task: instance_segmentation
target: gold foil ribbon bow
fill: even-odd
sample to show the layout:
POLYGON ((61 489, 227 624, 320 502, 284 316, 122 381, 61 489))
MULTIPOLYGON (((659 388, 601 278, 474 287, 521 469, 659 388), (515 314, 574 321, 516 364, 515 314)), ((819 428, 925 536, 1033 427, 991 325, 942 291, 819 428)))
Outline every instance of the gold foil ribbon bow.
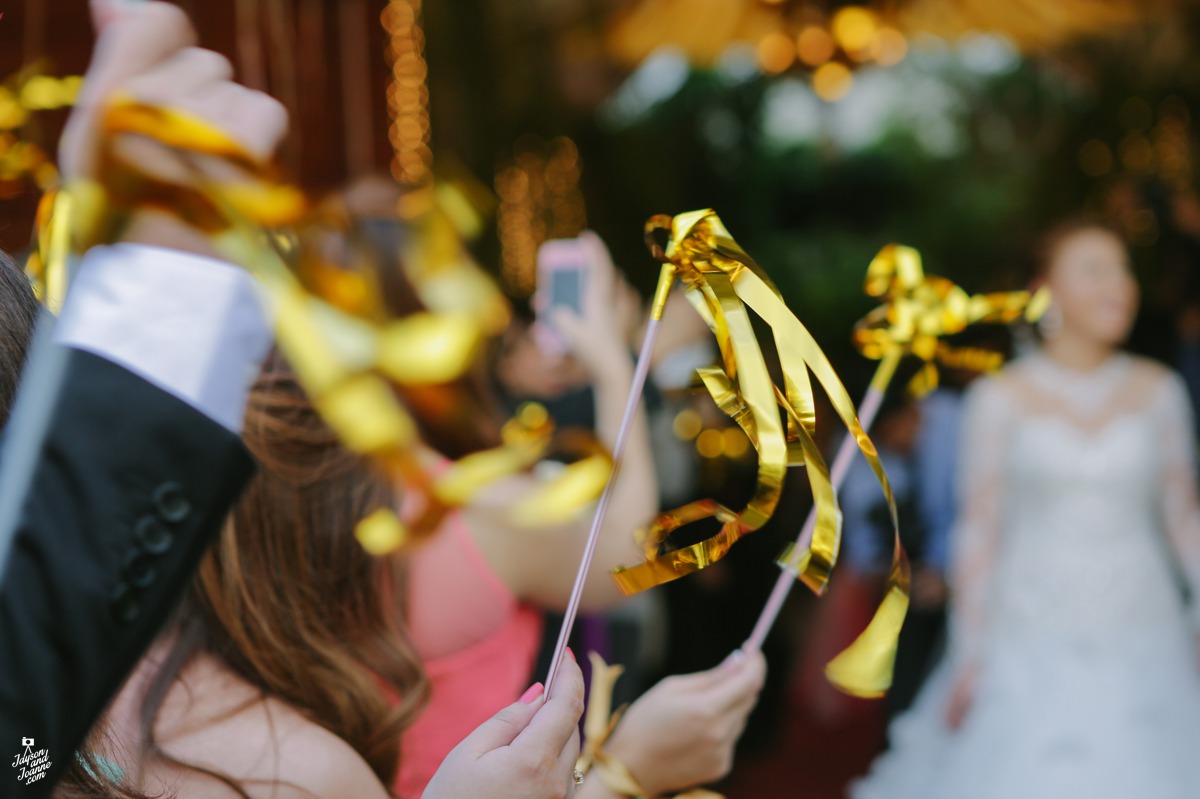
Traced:
MULTIPOLYGON (((348 448, 377 462, 389 477, 424 489, 430 499, 418 520, 404 526, 390 508, 378 509, 361 522, 355 533, 366 549, 378 555, 402 546, 410 536, 432 533, 448 510, 463 503, 483 484, 534 463, 551 436, 548 424, 518 418, 507 427, 506 443, 500 449, 458 462, 435 481, 421 460, 416 422, 398 400, 394 386, 440 384, 462 375, 474 362, 483 334, 481 322, 495 323, 493 307, 481 315, 468 312, 419 313, 400 319, 361 318, 311 293, 290 268, 269 229, 299 222, 308 206, 300 191, 279 181, 273 168, 255 159, 223 131, 178 110, 143 104, 128 96, 114 96, 103 119, 97 182, 67 186, 43 204, 38 255, 31 267, 43 298, 60 302, 70 253, 113 240, 134 209, 149 207, 167 211, 209 235, 217 251, 252 274, 264 288, 276 319, 276 340, 316 408, 348 448), (218 160, 240 177, 217 182, 197 167, 185 185, 149 175, 118 155, 112 140, 133 133, 188 155, 218 160)), ((604 483, 595 477, 604 458, 594 453, 557 480, 535 492, 529 501, 555 499, 578 509, 592 500, 604 483)))
POLYGON ((1044 289, 1034 294, 1024 291, 970 295, 948 279, 924 273, 921 257, 916 249, 891 243, 884 247, 869 265, 865 281, 866 294, 882 299, 883 304, 858 322, 854 332, 854 342, 864 356, 883 361, 873 385, 886 388, 901 357, 910 353, 924 361, 923 369, 913 378, 910 389, 918 396, 936 388, 938 383, 937 364, 988 372, 999 368, 1004 359, 997 353, 975 348, 951 347, 943 339, 978 323, 1009 323, 1023 317, 1035 322, 1044 312, 1049 302, 1049 292, 1044 289))
MULTIPOLYGON (((884 247, 869 266, 865 283, 866 292, 885 301, 856 325, 853 339, 864 355, 881 361, 871 383, 871 391, 885 394, 903 356, 913 354, 925 363, 908 388, 918 396, 936 387, 938 378, 936 364, 985 370, 997 368, 1002 361, 1000 354, 975 348, 950 347, 942 339, 977 323, 1007 323, 1023 316, 1033 321, 1043 313, 1049 298, 1047 293, 1011 292, 971 296, 947 279, 924 274, 920 255, 915 249, 894 244, 884 247)), ((908 570, 897 536, 885 596, 870 625, 854 644, 825 667, 829 681, 850 693, 862 696, 879 696, 890 686, 896 640, 907 609, 908 570)))
POLYGON ((69 76, 58 78, 42 74, 44 63, 36 63, 23 68, 0 84, 0 194, 20 184, 28 176, 40 188, 45 189, 57 182, 58 174, 51 156, 33 141, 20 135, 21 129, 27 127, 34 113, 59 109, 73 105, 82 85, 82 76, 69 76))
MULTIPOLYGON (((617 726, 625 707, 612 711, 612 694, 616 682, 623 672, 621 665, 608 665, 597 652, 589 652, 592 670, 587 708, 584 718, 584 742, 576 767, 582 774, 596 773, 609 789, 620 795, 642 799, 653 799, 625 765, 607 752, 605 747, 617 726)), ((725 799, 721 794, 700 788, 695 788, 674 795, 675 799, 725 799)))
POLYGON ((857 419, 854 405, 829 361, 804 325, 794 316, 764 272, 736 242, 714 212, 706 209, 672 217, 656 216, 647 222, 646 231, 651 250, 681 278, 688 298, 715 334, 722 357, 722 368, 700 370, 700 377, 717 405, 740 425, 758 452, 759 468, 755 490, 745 509, 737 512, 708 499, 662 514, 645 534, 646 562, 613 572, 620 590, 629 594, 690 574, 720 559, 741 536, 762 526, 776 509, 785 472, 789 465, 805 465, 816 508, 816 526, 810 550, 785 563, 815 592, 823 593, 837 559, 841 532, 841 515, 826 465, 812 437, 815 426, 815 403, 810 373, 815 377, 877 476, 895 523, 897 516, 891 489, 874 446, 857 419), (683 525, 706 518, 715 518, 723 524, 717 535, 696 544, 661 553, 670 534, 683 525), (750 310, 766 322, 772 331, 785 380, 782 391, 772 382, 751 323, 750 310), (650 238, 660 230, 670 233, 666 249, 659 248, 650 238), (781 421, 779 406, 786 413, 786 425, 781 421))

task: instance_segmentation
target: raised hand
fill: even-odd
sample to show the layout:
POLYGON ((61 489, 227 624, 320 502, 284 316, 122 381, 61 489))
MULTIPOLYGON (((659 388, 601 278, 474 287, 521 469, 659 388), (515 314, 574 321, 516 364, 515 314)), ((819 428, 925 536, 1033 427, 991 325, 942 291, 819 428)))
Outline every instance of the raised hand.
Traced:
MULTIPOLYGON (((284 107, 266 94, 243 87, 232 80, 232 66, 221 54, 195 47, 196 34, 187 16, 178 7, 161 1, 122 5, 105 0, 93 0, 91 7, 98 37, 81 95, 60 141, 59 159, 65 182, 96 179, 102 115, 113 96, 122 92, 144 103, 177 109, 222 130, 256 159, 269 160, 287 130, 288 120, 284 107)), ((139 169, 163 180, 187 179, 188 168, 172 151, 133 135, 114 143, 124 159, 138 164, 139 169)), ((206 251, 202 238, 161 214, 139 215, 125 237, 150 243, 206 251)))

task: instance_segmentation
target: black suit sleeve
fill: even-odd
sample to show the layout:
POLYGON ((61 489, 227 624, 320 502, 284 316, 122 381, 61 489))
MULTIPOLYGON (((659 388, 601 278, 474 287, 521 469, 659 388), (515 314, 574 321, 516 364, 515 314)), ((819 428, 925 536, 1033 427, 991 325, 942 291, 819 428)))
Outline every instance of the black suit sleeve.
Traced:
POLYGON ((67 373, 26 499, 7 569, 0 579, 0 797, 47 796, 92 725, 177 603, 200 558, 253 471, 251 458, 235 435, 185 403, 122 368, 94 355, 72 350, 67 373), (50 764, 40 779, 25 785, 43 749, 50 764), (29 750, 34 764, 22 780, 20 758, 29 750))

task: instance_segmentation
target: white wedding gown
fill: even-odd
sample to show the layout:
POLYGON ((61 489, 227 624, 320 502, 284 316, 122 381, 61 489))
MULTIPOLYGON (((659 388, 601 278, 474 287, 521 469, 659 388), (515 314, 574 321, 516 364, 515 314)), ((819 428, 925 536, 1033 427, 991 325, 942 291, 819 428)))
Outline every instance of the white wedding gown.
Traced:
POLYGON ((1157 366, 1120 354, 1092 373, 1072 372, 1040 354, 1022 359, 970 390, 964 424, 963 517, 957 530, 950 652, 910 711, 896 720, 890 732, 892 747, 849 792, 858 799, 1200 799, 1200 663, 1181 585, 1200 587, 1200 524, 1190 406, 1180 380, 1157 366), (968 713, 958 730, 948 729, 945 712, 956 676, 965 663, 979 664, 979 676, 968 713))

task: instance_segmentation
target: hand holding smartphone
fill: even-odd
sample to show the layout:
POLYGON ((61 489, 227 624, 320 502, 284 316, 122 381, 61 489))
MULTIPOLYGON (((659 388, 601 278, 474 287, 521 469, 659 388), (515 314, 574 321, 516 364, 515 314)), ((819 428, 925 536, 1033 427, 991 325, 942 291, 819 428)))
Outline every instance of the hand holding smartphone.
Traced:
POLYGON ((593 279, 593 273, 602 259, 609 259, 608 253, 600 239, 594 233, 586 232, 577 238, 545 241, 539 249, 537 258, 538 280, 533 305, 537 317, 532 330, 539 347, 548 354, 563 356, 569 352, 568 342, 552 321, 559 309, 567 310, 576 316, 584 317, 586 305, 591 300, 589 288, 593 279))

